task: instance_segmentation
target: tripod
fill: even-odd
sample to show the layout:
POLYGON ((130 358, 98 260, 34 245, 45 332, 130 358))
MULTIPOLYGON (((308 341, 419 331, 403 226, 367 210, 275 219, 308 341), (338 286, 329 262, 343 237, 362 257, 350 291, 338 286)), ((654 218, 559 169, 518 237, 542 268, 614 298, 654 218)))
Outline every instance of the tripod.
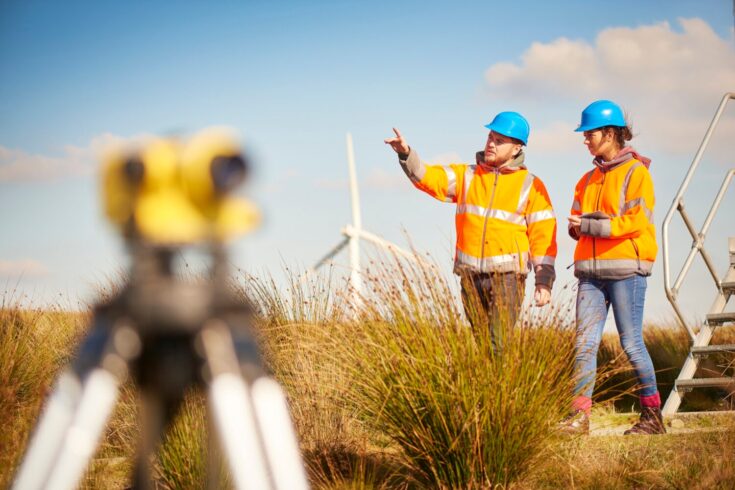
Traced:
MULTIPOLYGON (((250 308, 228 288, 225 254, 219 244, 212 244, 210 249, 211 265, 208 278, 198 283, 177 279, 174 261, 177 248, 133 242, 130 276, 122 291, 110 300, 95 306, 91 328, 71 366, 60 376, 46 405, 14 483, 14 489, 69 489, 77 486, 101 438, 107 421, 116 403, 119 387, 129 374, 135 379, 142 393, 143 433, 133 476, 133 488, 152 489, 150 459, 182 402, 185 391, 192 386, 207 387, 211 415, 236 488, 241 489, 307 489, 308 485, 283 392, 275 380, 266 374, 250 328, 250 308)), ((218 473, 209 461, 210 478, 218 473)), ((216 476, 208 481, 211 488, 218 485, 216 476)))

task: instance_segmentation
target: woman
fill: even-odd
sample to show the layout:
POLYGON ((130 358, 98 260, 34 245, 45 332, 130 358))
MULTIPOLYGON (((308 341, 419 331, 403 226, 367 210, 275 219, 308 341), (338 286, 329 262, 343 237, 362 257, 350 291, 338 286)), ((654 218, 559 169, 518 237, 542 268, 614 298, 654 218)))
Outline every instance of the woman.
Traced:
POLYGON ((611 305, 622 345, 636 373, 641 409, 640 420, 624 434, 665 434, 660 408, 661 404, 651 359, 642 338, 642 321, 647 278, 651 273, 657 250, 653 220, 654 198, 653 184, 649 171, 650 159, 641 156, 625 143, 633 136, 620 107, 611 101, 598 100, 584 109, 577 132, 583 132, 585 144, 594 158, 594 168, 581 177, 576 186, 569 224, 569 234, 578 241, 575 251, 575 275, 579 280, 576 308, 577 333, 576 350, 576 367, 579 377, 575 392, 572 415, 565 420, 566 431, 588 432, 591 401, 594 386, 597 353, 609 309, 611 305))

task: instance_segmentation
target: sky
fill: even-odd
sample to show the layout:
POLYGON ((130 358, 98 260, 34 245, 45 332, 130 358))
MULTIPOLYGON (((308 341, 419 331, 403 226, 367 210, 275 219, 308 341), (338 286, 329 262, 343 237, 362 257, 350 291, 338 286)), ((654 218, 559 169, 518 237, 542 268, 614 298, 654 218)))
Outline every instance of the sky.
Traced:
MULTIPOLYGON (((733 2, 726 0, 499 2, 382 1, 58 2, 0 0, 0 285, 5 303, 11 297, 36 304, 76 308, 93 302, 102 286, 115 278, 127 263, 121 241, 101 216, 97 183, 100 152, 111 143, 153 135, 190 134, 215 124, 235 128, 255 166, 244 193, 263 211, 263 226, 230 247, 233 265, 258 275, 282 276, 283 267, 299 270, 310 266, 341 239, 340 229, 351 221, 345 134, 353 135, 364 229, 396 243, 429 253, 450 278, 454 243, 453 206, 434 200, 411 186, 384 140, 397 127, 427 163, 467 162, 485 145, 486 125, 498 111, 513 110, 523 113, 532 125, 525 163, 548 187, 560 223, 557 285, 572 284, 572 241, 564 232, 576 181, 591 167, 591 158, 574 129, 586 104, 605 97, 624 107, 634 128, 633 146, 651 159, 657 198, 655 217, 658 230, 725 92, 735 91, 735 42, 733 38, 733 2)), ((684 202, 698 228, 735 156, 735 103, 727 107, 684 202)), ((691 320, 702 319, 715 295, 714 283, 698 257, 679 295, 683 311, 691 320)), ((728 268, 727 237, 735 234, 735 198, 729 191, 705 243, 721 274, 728 268)), ((664 294, 661 250, 648 287, 646 318, 648 322, 668 323, 674 316, 664 294)), ((677 215, 670 228, 672 279, 676 277, 692 241, 677 215)), ((336 258, 335 271, 346 271, 349 257, 345 251, 336 258)))

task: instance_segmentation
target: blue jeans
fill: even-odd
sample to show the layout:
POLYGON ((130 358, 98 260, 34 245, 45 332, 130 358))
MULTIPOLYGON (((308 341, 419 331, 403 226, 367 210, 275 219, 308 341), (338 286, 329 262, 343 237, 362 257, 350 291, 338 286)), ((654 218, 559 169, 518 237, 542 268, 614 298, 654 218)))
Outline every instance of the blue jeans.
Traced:
POLYGON ((597 353, 602 337, 608 311, 611 304, 622 346, 636 373, 640 396, 651 396, 657 394, 657 388, 654 369, 650 356, 643 341, 642 332, 643 311, 647 282, 644 276, 636 275, 630 278, 614 280, 580 279, 576 305, 576 323, 577 327, 576 350, 576 370, 579 377, 574 394, 591 398, 593 392, 597 365, 597 353))

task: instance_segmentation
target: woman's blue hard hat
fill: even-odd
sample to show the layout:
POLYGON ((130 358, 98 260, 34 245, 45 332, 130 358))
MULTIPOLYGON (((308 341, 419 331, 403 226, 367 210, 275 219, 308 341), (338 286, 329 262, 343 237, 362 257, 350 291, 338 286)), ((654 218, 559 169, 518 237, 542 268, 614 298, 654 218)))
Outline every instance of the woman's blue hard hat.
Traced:
POLYGON ((623 127, 627 126, 623 112, 620 106, 609 100, 598 100, 588 105, 582 112, 580 126, 574 131, 580 132, 597 129, 602 127, 611 126, 623 127))

